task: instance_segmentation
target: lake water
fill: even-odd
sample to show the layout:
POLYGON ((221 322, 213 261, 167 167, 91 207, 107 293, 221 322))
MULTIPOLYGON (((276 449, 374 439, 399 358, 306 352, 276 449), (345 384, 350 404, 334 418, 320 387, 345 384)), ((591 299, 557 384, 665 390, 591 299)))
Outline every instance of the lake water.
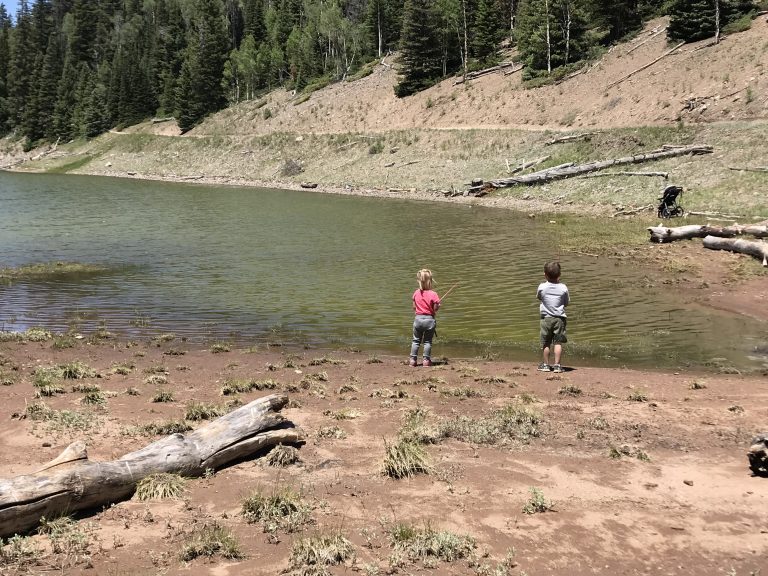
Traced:
MULTIPOLYGON (((98 263, 114 268, 110 273, 93 277, 0 286, 0 321, 4 330, 22 330, 36 325, 62 332, 73 326, 83 332, 101 325, 122 336, 145 336, 169 331, 196 340, 236 340, 240 342, 298 342, 316 346, 349 346, 407 354, 412 318, 410 299, 419 267, 433 269, 440 293, 460 281, 441 311, 434 355, 451 357, 483 355, 537 361, 538 311, 535 293, 544 262, 558 253, 545 221, 508 211, 447 204, 329 195, 305 192, 164 183, 92 177, 0 173, 0 267, 58 260, 98 263)), ((567 254, 563 256, 563 279, 572 293, 566 363, 653 366, 700 365, 719 357, 739 368, 757 368, 768 361, 752 351, 768 338, 768 328, 762 323, 684 305, 673 295, 643 289, 644 270, 603 259, 567 254)))

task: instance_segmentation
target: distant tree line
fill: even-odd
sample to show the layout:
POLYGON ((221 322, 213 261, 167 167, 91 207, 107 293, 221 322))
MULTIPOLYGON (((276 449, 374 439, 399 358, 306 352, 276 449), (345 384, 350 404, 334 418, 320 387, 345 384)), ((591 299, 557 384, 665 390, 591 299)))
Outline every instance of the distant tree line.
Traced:
POLYGON ((359 72, 367 63, 400 49, 400 80, 396 88, 397 96, 407 96, 432 85, 444 77, 498 63, 502 46, 516 44, 528 79, 560 76, 614 42, 639 30, 646 19, 668 11, 671 19, 668 34, 671 40, 692 41, 716 35, 723 27, 756 10, 752 0, 220 0, 22 0, 14 20, 0 2, 0 135, 13 133, 31 145, 39 142, 95 136, 112 127, 130 125, 155 115, 176 117, 182 130, 189 130, 210 114, 232 103, 259 98, 265 91, 280 86, 298 90, 340 80, 359 72))

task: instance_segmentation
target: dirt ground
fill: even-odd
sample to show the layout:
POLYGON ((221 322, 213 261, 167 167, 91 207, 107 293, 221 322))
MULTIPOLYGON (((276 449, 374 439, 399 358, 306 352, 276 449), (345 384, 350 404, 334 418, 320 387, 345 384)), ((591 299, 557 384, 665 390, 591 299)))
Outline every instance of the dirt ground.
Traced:
POLYGON ((768 429, 767 377, 604 369, 570 366, 564 374, 538 373, 534 359, 524 364, 478 359, 445 359, 432 368, 406 366, 403 357, 373 355, 352 350, 289 350, 274 342, 217 353, 178 340, 129 342, 85 336, 73 348, 57 349, 55 341, 1 344, 0 354, 5 375, 0 413, 0 477, 30 473, 59 454, 72 440, 85 440, 90 460, 114 460, 159 438, 140 431, 141 424, 182 420, 191 401, 222 405, 233 397, 221 395, 222 385, 234 379, 273 380, 276 389, 237 395, 245 403, 269 393, 287 393, 291 403, 281 412, 306 434, 299 462, 284 468, 266 466, 258 456, 190 481, 181 500, 125 501, 75 517, 80 543, 51 549, 50 536, 34 535, 35 561, 20 566, 6 560, 2 573, 131 574, 278 574, 288 569, 293 547, 303 537, 340 533, 353 544, 354 557, 329 568, 330 574, 691 574, 756 574, 768 571, 768 479, 752 476, 745 457, 750 437, 768 429), (490 445, 446 437, 426 446, 433 465, 432 473, 396 480, 382 474, 386 442, 394 443, 408 412, 421 407, 435 426, 464 417, 477 421, 506 405, 523 406, 539 416, 538 435, 490 445), (50 408, 86 414, 90 427, 77 431, 56 420, 18 419, 35 400, 34 368, 68 363, 76 359, 98 371, 96 377, 62 381, 66 393, 43 399, 50 408), (390 534, 398 522, 471 536, 476 544, 471 557, 451 561, 398 558, 390 534), (291 486, 312 506, 311 521, 294 532, 267 533, 261 524, 249 524, 241 513, 242 501, 253 492, 272 493, 291 486), (245 557, 229 561, 218 556, 181 561, 180 553, 198 527, 215 522, 232 532, 245 557), (107 397, 104 407, 87 408, 72 384, 97 384, 107 397), (522 513, 534 487, 540 490, 552 509, 539 513, 522 513), (173 393, 171 402, 152 402, 159 390, 173 393), (112 373, 116 363, 134 367, 127 376, 112 373), (167 384, 151 384, 150 375, 166 373, 167 384), (310 385, 300 384, 313 374, 323 374, 310 385))

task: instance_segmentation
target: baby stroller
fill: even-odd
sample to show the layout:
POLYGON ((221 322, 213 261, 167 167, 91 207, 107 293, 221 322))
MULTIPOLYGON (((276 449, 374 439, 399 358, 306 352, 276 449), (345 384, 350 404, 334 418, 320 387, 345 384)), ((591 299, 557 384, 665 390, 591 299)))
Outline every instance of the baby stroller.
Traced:
POLYGON ((683 190, 682 186, 670 185, 663 190, 663 196, 659 199, 660 203, 657 212, 659 217, 664 219, 676 217, 681 217, 685 214, 683 208, 677 204, 678 197, 682 194, 683 190))

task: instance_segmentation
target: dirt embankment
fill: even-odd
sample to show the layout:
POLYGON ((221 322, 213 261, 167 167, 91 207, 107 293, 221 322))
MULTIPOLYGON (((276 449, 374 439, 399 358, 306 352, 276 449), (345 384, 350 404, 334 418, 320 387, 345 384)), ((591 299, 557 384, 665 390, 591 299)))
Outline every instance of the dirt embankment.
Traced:
POLYGON ((768 569, 768 506, 764 479, 750 475, 745 452, 752 434, 766 430, 765 377, 594 369, 576 366, 561 375, 536 372, 535 365, 458 358, 432 368, 409 368, 403 358, 342 351, 284 350, 276 344, 214 353, 171 338, 143 344, 94 339, 63 349, 60 341, 0 344, 4 384, 0 414, 0 477, 29 473, 57 455, 71 440, 85 440, 92 460, 112 460, 157 438, 146 425, 183 421, 193 402, 224 407, 233 397, 220 392, 230 382, 270 382, 272 389, 235 394, 242 403, 275 390, 287 393, 292 401, 283 414, 306 432, 307 443, 299 449, 300 461, 283 469, 266 466, 260 459, 248 459, 201 479, 189 480, 182 500, 125 501, 81 517, 62 534, 40 535, 22 543, 37 551, 25 558, 8 554, 3 573, 38 574, 54 568, 69 574, 278 574, 292 562, 301 570, 298 551, 312 537, 341 535, 351 543, 351 553, 341 565, 329 567, 330 574, 412 574, 430 565, 440 574, 663 574, 756 573, 768 569), (248 523, 242 513, 243 500, 254 494, 273 495, 292 487, 309 511, 287 528, 248 523), (418 429, 433 472, 399 480, 382 475, 386 447, 409 427, 418 429), (52 412, 28 410, 37 403, 34 370, 76 361, 96 370, 97 377, 59 381, 64 392, 43 399, 52 412), (182 551, 204 527, 216 524, 231 533, 244 557, 231 561, 216 555, 181 561, 182 551), (447 550, 464 550, 451 562, 427 553, 421 558, 397 526, 450 532, 442 537, 447 550), (85 405, 86 388, 103 392, 103 404, 85 405), (540 512, 524 513, 525 506, 536 503, 540 512))

